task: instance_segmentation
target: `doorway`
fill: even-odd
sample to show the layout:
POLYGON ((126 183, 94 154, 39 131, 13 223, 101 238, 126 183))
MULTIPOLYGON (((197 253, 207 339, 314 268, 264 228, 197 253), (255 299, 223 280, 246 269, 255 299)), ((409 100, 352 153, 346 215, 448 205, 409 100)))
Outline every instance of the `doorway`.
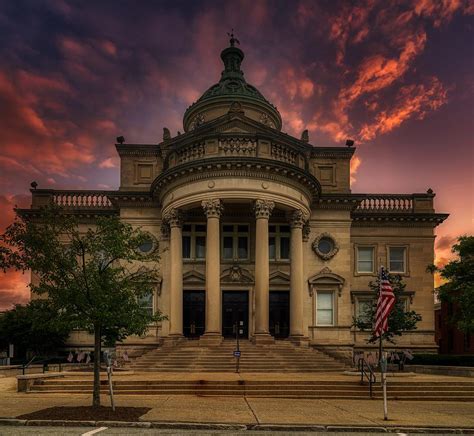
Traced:
POLYGON ((287 338, 289 335, 289 291, 270 291, 269 296, 269 326, 270 334, 276 338, 287 338))
POLYGON ((185 337, 192 338, 198 338, 205 333, 205 291, 184 291, 183 296, 183 333, 185 337))
POLYGON ((248 323, 249 297, 247 291, 224 291, 222 301, 222 333, 224 337, 231 338, 236 338, 236 326, 239 325, 239 337, 247 339, 248 337, 248 323))

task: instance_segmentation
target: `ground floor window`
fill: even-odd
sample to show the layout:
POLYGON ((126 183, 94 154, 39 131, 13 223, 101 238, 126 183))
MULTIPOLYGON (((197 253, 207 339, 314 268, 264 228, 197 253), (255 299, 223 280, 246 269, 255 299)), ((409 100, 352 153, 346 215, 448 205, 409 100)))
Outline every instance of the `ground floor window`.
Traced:
POLYGON ((151 292, 147 294, 142 296, 141 296, 138 300, 141 307, 146 310, 146 311, 149 315, 153 315, 154 313, 154 306, 153 302, 154 300, 153 293, 151 292))
POLYGON ((329 326, 334 325, 334 292, 317 292, 317 308, 316 321, 317 325, 322 326, 329 326))

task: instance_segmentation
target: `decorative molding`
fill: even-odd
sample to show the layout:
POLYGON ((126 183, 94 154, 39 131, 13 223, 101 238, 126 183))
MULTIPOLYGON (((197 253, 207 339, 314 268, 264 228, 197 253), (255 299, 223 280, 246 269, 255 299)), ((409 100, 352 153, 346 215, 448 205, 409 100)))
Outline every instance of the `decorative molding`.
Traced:
POLYGON ((220 277, 220 281, 223 283, 254 283, 255 279, 249 270, 242 268, 238 265, 234 265, 229 268, 223 271, 220 277))
POLYGON ((335 287, 338 289, 338 296, 341 297, 343 287, 345 283, 345 279, 341 276, 337 274, 332 272, 330 268, 325 267, 318 273, 314 275, 308 279, 309 291, 311 298, 318 287, 326 288, 335 287))
POLYGON ((206 282, 206 278, 205 275, 195 270, 193 270, 187 272, 183 274, 183 284, 203 284, 203 286, 206 282))
POLYGON ((173 208, 172 208, 163 216, 163 220, 171 227, 181 227, 183 223, 183 215, 181 211, 177 209, 173 208))
POLYGON ((192 120, 190 125, 189 128, 190 131, 194 130, 199 127, 205 123, 205 118, 203 113, 198 113, 198 114, 194 116, 193 120, 192 120))
POLYGON ((304 224, 303 227, 303 241, 306 242, 310 239, 309 238, 311 231, 311 227, 308 219, 304 224))
POLYGON ((217 199, 208 199, 202 201, 201 205, 207 218, 220 218, 223 212, 224 208, 222 203, 221 200, 217 199))
POLYGON ((317 236, 314 240, 312 244, 312 249, 317 256, 324 260, 328 260, 335 256, 339 250, 339 246, 334 237, 330 233, 324 232, 317 236), (331 240, 333 247, 328 253, 324 253, 319 250, 319 245, 320 241, 325 238, 331 240))
POLYGON ((269 283, 273 285, 282 284, 290 284, 290 275, 281 271, 278 271, 280 270, 272 272, 269 276, 269 283))
POLYGON ((255 201, 254 206, 254 210, 256 219, 265 218, 265 219, 269 219, 272 212, 276 204, 272 201, 259 199, 255 201))
POLYGON ((295 228, 303 228, 304 225, 307 220, 307 217, 303 211, 299 209, 296 209, 290 213, 288 218, 290 225, 290 227, 295 228))

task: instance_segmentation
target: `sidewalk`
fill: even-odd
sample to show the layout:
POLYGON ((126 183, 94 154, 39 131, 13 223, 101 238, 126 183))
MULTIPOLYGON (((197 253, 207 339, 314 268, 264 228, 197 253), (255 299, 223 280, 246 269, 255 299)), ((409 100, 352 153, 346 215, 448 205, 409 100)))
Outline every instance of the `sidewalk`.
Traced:
MULTIPOLYGON (((151 407, 150 411, 141 417, 141 421, 209 423, 226 423, 251 425, 304 425, 384 427, 388 426, 404 428, 416 427, 459 428, 474 428, 474 402, 389 401, 389 422, 383 421, 383 408, 381 400, 318 400, 232 397, 208 397, 167 395, 131 396, 122 395, 115 398, 117 406, 151 407)), ((0 418, 11 418, 38 410, 56 406, 82 406, 91 404, 91 396, 82 394, 25 394, 16 392, 16 378, 0 378, 0 418)), ((109 396, 102 396, 102 405, 110 405, 109 396)))

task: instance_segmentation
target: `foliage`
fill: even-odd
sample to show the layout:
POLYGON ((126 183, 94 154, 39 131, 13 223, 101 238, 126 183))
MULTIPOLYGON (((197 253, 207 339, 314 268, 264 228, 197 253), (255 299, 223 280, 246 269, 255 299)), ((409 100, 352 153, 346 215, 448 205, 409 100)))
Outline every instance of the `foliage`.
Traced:
MULTIPOLYGON (((401 297, 406 287, 400 275, 389 275, 389 280, 392 286, 396 300, 395 304, 389 316, 388 323, 388 330, 382 335, 382 339, 394 343, 395 336, 401 336, 406 331, 415 330, 418 322, 422 320, 421 315, 414 311, 406 311, 405 303, 401 297)), ((370 331, 371 335, 368 340, 368 343, 374 343, 378 341, 379 337, 375 335, 374 329, 377 304, 380 286, 379 276, 376 281, 371 281, 369 284, 370 289, 374 292, 374 298, 372 304, 367 307, 365 313, 358 317, 353 317, 353 326, 361 330, 370 331)))
POLYGON ((54 309, 49 300, 38 299, 32 301, 26 305, 17 305, 11 310, 4 312, 0 318, 0 348, 7 348, 9 344, 14 344, 15 348, 15 357, 20 357, 24 358, 31 354, 38 355, 48 355, 55 352, 58 348, 62 347, 69 334, 70 330, 67 324, 62 321, 62 317, 58 317, 58 312, 54 309))
POLYGON ((50 206, 40 210, 39 216, 32 218, 19 215, 0 238, 0 265, 1 269, 15 268, 19 270, 31 270, 34 278, 30 286, 33 293, 47 296, 52 307, 70 328, 86 330, 94 335, 94 405, 100 405, 99 373, 101 345, 104 340, 109 343, 122 340, 131 334, 140 335, 145 333, 150 323, 163 318, 161 314, 151 315, 139 304, 139 299, 153 292, 158 276, 156 267, 158 259, 156 250, 146 255, 139 252, 138 247, 149 239, 148 234, 123 222, 117 216, 96 218, 93 227, 80 227, 74 216, 55 206, 50 206))
POLYGON ((440 301, 451 304, 453 308, 452 315, 448 322, 455 325, 459 330, 465 333, 474 333, 474 236, 463 236, 458 238, 457 244, 452 247, 452 252, 457 255, 457 259, 450 262, 443 268, 440 269, 433 266, 429 266, 429 270, 439 272, 442 279, 447 280, 436 291, 440 301))

